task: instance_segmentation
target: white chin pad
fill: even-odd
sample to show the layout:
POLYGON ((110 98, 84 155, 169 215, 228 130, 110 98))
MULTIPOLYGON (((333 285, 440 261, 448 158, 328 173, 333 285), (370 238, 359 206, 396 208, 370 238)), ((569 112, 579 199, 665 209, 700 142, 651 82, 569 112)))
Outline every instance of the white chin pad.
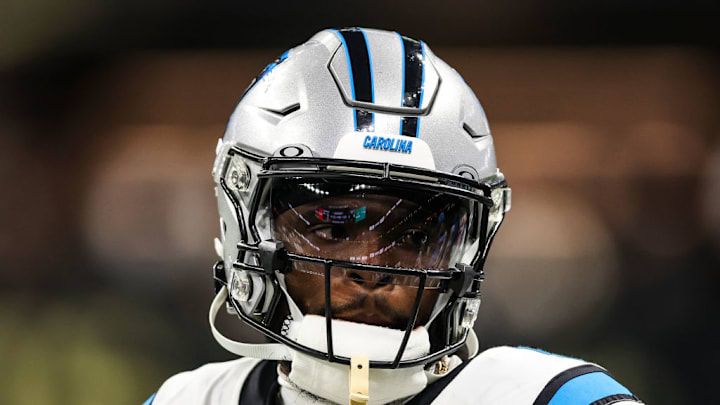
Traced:
MULTIPOLYGON (((332 319, 333 350, 335 355, 349 358, 353 356, 362 356, 367 357, 372 361, 393 361, 396 355, 405 332, 390 328, 332 319)), ((327 352, 326 318, 315 315, 307 315, 302 319, 302 324, 297 332, 297 339, 298 343, 323 352, 327 352)), ((412 331, 401 359, 405 360, 416 359, 428 354, 430 349, 430 340, 427 330, 421 326, 412 331)))
MULTIPOLYGON (((370 325, 337 320, 332 320, 333 347, 335 355, 344 357, 363 356, 375 361, 393 361, 397 353, 404 331, 370 325)), ((338 403, 347 403, 349 391, 348 377, 349 373, 349 366, 325 361, 295 351, 289 379, 301 389, 338 403)), ((422 365, 414 367, 395 369, 369 369, 369 405, 382 404, 410 396, 422 391, 427 384, 427 378, 422 365)), ((324 317, 313 315, 306 315, 297 329, 297 342, 323 352, 327 352, 326 329, 326 321, 324 317)), ((419 327, 412 331, 405 350, 401 358, 407 360, 418 358, 428 354, 430 349, 429 335, 424 327, 419 327)))

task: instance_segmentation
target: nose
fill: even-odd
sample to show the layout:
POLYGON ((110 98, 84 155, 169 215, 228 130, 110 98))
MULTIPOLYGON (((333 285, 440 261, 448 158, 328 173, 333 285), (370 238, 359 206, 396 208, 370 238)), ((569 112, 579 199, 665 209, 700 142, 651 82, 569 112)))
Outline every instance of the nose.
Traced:
POLYGON ((363 288, 371 291, 389 286, 392 286, 393 277, 388 274, 369 271, 352 271, 348 277, 351 282, 363 288))

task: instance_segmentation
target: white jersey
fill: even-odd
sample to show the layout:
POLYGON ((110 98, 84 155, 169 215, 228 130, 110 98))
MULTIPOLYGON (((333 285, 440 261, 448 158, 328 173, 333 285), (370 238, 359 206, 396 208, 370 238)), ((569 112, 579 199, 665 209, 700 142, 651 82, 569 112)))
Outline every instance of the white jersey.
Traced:
MULTIPOLYGON (((560 356, 529 348, 499 347, 484 351, 472 360, 461 365, 414 397, 403 401, 409 405, 429 404, 476 405, 512 404, 525 405, 628 405, 642 403, 630 391, 616 381, 602 367, 577 359, 560 356)), ((298 403, 310 399, 312 403, 328 403, 299 392, 288 396, 288 382, 281 377, 279 384, 275 363, 247 358, 227 362, 207 364, 195 370, 178 374, 167 380, 161 387, 144 405, 225 405, 264 404, 268 405, 298 403)))

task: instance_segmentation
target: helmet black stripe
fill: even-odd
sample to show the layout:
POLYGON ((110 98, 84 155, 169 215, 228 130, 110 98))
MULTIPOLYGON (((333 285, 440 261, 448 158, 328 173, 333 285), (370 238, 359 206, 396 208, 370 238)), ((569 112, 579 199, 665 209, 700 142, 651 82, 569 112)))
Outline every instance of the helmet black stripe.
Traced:
MULTIPOLYGON (((370 53, 365 35, 361 29, 355 28, 347 28, 339 31, 344 44, 349 66, 353 100, 374 103, 374 94, 370 53)), ((374 131, 374 114, 368 111, 355 109, 355 131, 374 131)))
MULTIPOLYGON (((422 42, 401 36, 404 54, 403 85, 403 91, 402 106, 407 107, 420 108, 422 103, 424 75, 424 51, 422 42)), ((419 117, 403 117, 401 124, 401 134, 409 136, 417 137, 419 126, 419 117)))

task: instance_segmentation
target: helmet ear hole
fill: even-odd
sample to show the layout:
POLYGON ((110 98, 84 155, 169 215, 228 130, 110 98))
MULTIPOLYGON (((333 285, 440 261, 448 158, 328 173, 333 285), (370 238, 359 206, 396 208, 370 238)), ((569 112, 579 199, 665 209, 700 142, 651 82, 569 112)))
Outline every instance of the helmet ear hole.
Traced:
POLYGON ((478 180, 479 178, 478 172, 471 166, 464 164, 462 164, 455 167, 452 171, 452 173, 462 177, 467 178, 473 180, 478 180))

